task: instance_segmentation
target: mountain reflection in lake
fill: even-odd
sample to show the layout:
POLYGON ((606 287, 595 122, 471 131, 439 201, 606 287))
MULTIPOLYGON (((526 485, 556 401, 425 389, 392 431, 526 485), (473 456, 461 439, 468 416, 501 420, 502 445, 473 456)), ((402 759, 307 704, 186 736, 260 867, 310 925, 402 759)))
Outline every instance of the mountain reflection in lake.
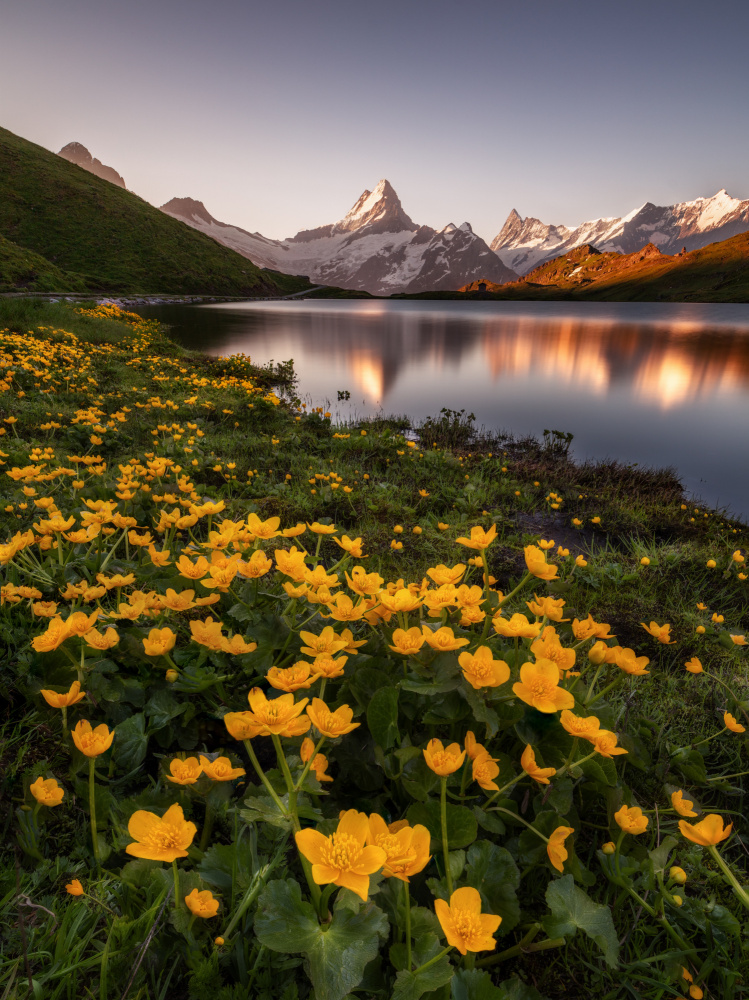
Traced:
POLYGON ((162 306, 137 310, 173 325, 173 333, 184 345, 216 355, 244 352, 258 362, 294 359, 301 394, 314 405, 324 405, 341 419, 383 411, 418 418, 438 414, 441 407, 473 411, 479 424, 525 434, 553 428, 574 433, 573 451, 577 458, 610 458, 647 465, 676 467, 688 489, 705 502, 724 505, 746 518, 749 513, 749 305, 395 302, 353 300, 224 303, 208 306, 162 306), (350 403, 336 403, 338 390, 351 392, 350 403))

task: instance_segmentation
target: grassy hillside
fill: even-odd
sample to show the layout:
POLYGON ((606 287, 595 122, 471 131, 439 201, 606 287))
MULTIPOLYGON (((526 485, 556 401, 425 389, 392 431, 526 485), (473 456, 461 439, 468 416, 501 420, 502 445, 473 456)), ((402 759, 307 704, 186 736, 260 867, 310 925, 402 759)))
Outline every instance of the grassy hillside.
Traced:
MULTIPOLYGON (((44 257, 55 268, 76 272, 87 290, 108 292, 249 295, 281 294, 303 289, 307 284, 300 279, 259 269, 247 259, 163 213, 136 196, 101 179, 58 156, 5 130, 0 128, 0 234, 22 248, 44 257)), ((5 262, 0 273, 7 284, 5 262)), ((68 290, 69 282, 53 290, 68 290)))
POLYGON ((81 277, 62 270, 38 254, 19 246, 0 235, 0 292, 7 292, 19 290, 40 292, 57 291, 82 292, 86 290, 86 283, 81 277))
POLYGON ((438 297, 486 297, 500 299, 585 299, 599 301, 658 301, 749 302, 749 233, 743 233, 676 257, 663 254, 651 244, 634 253, 626 255, 613 252, 602 253, 589 245, 583 245, 538 267, 518 281, 502 285, 486 282, 486 291, 479 294, 477 281, 465 286, 453 295, 447 294, 438 297))

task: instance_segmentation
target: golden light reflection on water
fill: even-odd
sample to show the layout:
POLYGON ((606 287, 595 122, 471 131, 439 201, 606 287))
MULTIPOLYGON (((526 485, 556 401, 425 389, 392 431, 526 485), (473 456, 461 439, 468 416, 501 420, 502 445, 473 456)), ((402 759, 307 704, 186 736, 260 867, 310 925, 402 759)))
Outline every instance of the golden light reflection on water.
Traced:
POLYGON ((461 361, 478 353, 491 382, 539 377, 601 397, 614 388, 630 393, 634 401, 665 410, 719 395, 741 394, 749 388, 749 337, 729 337, 722 331, 695 331, 693 324, 651 329, 614 323, 590 324, 569 319, 543 322, 519 319, 487 320, 480 325, 478 337, 462 335, 457 341, 449 339, 449 329, 420 330, 418 336, 398 341, 396 351, 387 336, 364 348, 352 336, 347 343, 330 344, 337 357, 342 358, 358 390, 370 401, 386 405, 388 394, 398 377, 407 372, 411 378, 428 368, 433 372, 456 373, 461 361))

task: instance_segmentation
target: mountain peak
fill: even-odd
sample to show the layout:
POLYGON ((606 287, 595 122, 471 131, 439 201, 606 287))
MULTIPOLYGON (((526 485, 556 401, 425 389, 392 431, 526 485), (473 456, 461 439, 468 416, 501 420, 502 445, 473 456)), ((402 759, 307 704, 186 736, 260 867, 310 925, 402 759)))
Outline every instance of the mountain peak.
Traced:
POLYGON ((177 216, 186 220, 201 221, 210 224, 216 221, 208 212, 203 203, 188 197, 183 198, 173 198, 169 201, 160 207, 161 211, 173 216, 177 216))
POLYGON ((58 155, 101 178, 121 187, 126 188, 125 182, 121 175, 113 168, 105 165, 99 160, 93 157, 87 148, 81 143, 75 141, 67 144, 59 151, 58 155))
POLYGON ((419 227, 404 212, 400 199, 389 181, 383 177, 372 191, 365 190, 344 218, 334 226, 334 231, 343 231, 354 232, 366 228, 368 232, 391 232, 414 231, 419 227))

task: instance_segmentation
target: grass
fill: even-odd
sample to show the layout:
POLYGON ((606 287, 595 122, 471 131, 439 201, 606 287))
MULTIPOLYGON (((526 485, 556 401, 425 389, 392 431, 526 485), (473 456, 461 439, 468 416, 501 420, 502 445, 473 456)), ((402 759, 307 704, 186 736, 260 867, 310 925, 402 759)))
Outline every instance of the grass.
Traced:
POLYGON ((247 259, 154 208, 138 196, 101 179, 58 156, 6 130, 0 128, 0 235, 19 246, 10 262, 8 248, 0 248, 2 286, 29 287, 29 280, 39 283, 39 290, 57 292, 87 290, 112 293, 203 294, 250 296, 282 294, 302 290, 308 284, 296 278, 258 268, 247 259), (22 251, 37 255, 28 258, 22 251), (46 267, 37 258, 46 259, 46 267))
MULTIPOLYGON (((101 455, 110 471, 91 475, 81 493, 62 480, 55 494, 63 513, 112 494, 111 474, 133 457, 155 452, 184 462, 202 498, 224 499, 226 519, 280 516, 282 526, 319 521, 366 540, 366 568, 390 580, 420 581, 429 568, 468 557, 454 542, 475 524, 496 525, 497 539, 486 552, 496 588, 509 593, 525 571, 522 548, 542 537, 565 547, 563 582, 548 584, 548 592, 565 600, 564 615, 607 622, 620 643, 650 658, 650 676, 626 678, 603 703, 602 713, 630 753, 618 759, 615 787, 577 780, 572 791, 576 831, 575 851, 590 898, 614 912, 622 952, 618 971, 603 964, 597 944, 583 933, 568 933, 565 948, 517 956, 492 970, 495 982, 511 981, 517 1000, 579 996, 652 1000, 686 993, 675 974, 683 962, 661 928, 602 877, 597 851, 612 835, 611 815, 624 794, 647 808, 664 804, 664 788, 685 787, 706 811, 723 813, 738 831, 724 855, 747 882, 746 776, 721 778, 748 770, 746 737, 717 738, 683 757, 675 752, 716 734, 726 705, 725 691, 715 680, 685 673, 684 662, 698 654, 707 672, 730 686, 739 707, 749 708, 747 656, 725 636, 749 631, 749 590, 730 554, 747 548, 747 526, 726 513, 689 505, 674 472, 605 463, 576 464, 568 458, 569 440, 553 432, 542 441, 478 432, 470 414, 445 410, 415 428, 417 443, 403 438, 404 420, 377 419, 335 428, 323 414, 298 411, 290 366, 256 370, 246 359, 214 359, 188 352, 155 332, 146 351, 132 350, 132 318, 41 302, 0 301, 0 330, 28 332, 51 349, 78 339, 88 368, 52 394, 32 389, 0 395, 0 443, 7 469, 28 464, 31 448, 54 448, 57 462, 88 451, 101 455), (91 445, 92 427, 73 422, 77 411, 95 405, 128 418, 100 432, 101 444, 91 445), (674 644, 660 645, 642 629, 651 620, 671 623, 674 644), (251 379, 262 391, 249 398, 241 383, 251 379), (273 386, 282 403, 264 399, 273 386), (588 564, 571 569, 577 554, 588 564)), ((15 605, 0 611, 0 634, 6 667, 0 678, 5 705, 0 720, 0 926, 0 995, 28 997, 26 964, 43 997, 121 997, 148 933, 156 929, 129 996, 229 1000, 242 996, 300 998, 310 995, 299 954, 280 956, 257 943, 250 909, 225 949, 212 946, 214 932, 198 927, 193 938, 163 907, 171 875, 142 862, 123 869, 128 809, 159 807, 164 758, 217 747, 227 737, 220 719, 222 701, 203 691, 177 701, 135 641, 91 672, 88 681, 108 722, 121 727, 144 709, 144 687, 149 751, 135 767, 125 763, 140 744, 120 740, 96 810, 111 817, 111 855, 99 876, 91 865, 86 782, 74 774, 67 783, 76 805, 52 811, 53 842, 38 838, 40 858, 27 853, 34 838, 21 827, 27 783, 38 775, 67 773, 68 755, 60 746, 60 718, 37 695, 42 682, 60 686, 67 667, 53 654, 33 654, 27 625, 15 605), (66 897, 64 884, 80 877, 91 899, 66 897), (111 923, 101 903, 122 915, 111 923)), ((680 842, 677 861, 689 872, 684 912, 669 917, 706 951, 698 970, 707 996, 737 998, 748 995, 746 941, 729 921, 746 919, 708 855, 680 842)), ((267 823, 246 824, 223 800, 218 806, 211 853, 180 873, 187 887, 197 870, 234 913, 259 858, 271 858, 277 842, 267 823)), ((371 740, 351 738, 329 750, 335 775, 334 801, 395 811, 409 801, 402 787, 383 785, 382 767, 393 767, 394 755, 377 758, 371 740)), ((240 707, 247 686, 277 660, 289 628, 275 610, 253 615, 238 604, 220 616, 258 641, 258 652, 239 659, 222 707, 240 707)), ((372 639, 344 691, 363 717, 388 661, 372 639)), ((551 874, 528 853, 517 890, 524 924, 538 920, 551 874)), ((445 713, 455 708, 454 691, 418 708, 399 753, 433 735, 462 738, 461 722, 421 722, 438 704, 445 713)), ((0 510, 0 543, 41 515, 20 484, 7 480, 5 510, 0 510)), ((526 843, 513 827, 488 836, 521 858, 526 843)), ((326 567, 339 562, 341 550, 329 536, 318 535, 318 554, 326 567)), ((521 793, 516 808, 539 814, 544 789, 521 793)), ((629 837, 626 856, 647 866, 646 844, 629 837)), ((412 890, 420 908, 431 906, 432 893, 418 876, 412 890)), ((373 976, 365 997, 388 997, 391 986, 373 976)), ((142 498, 131 508, 143 525, 153 511, 142 498)), ((257 741, 262 766, 273 766, 273 753, 257 741)), ((296 877, 287 856, 274 877, 296 877)), ((505 949, 525 932, 517 929, 501 939, 505 949)), ((127 571, 123 556, 109 571, 127 571)))

